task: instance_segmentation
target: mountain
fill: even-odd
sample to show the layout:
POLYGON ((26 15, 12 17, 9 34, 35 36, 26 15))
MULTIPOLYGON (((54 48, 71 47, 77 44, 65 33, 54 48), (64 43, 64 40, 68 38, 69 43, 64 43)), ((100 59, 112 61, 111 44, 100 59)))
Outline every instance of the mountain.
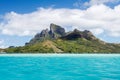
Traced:
POLYGON ((28 45, 36 43, 40 41, 49 40, 47 39, 52 40, 53 40, 63 36, 66 34, 65 31, 65 29, 58 25, 52 23, 51 25, 50 23, 50 31, 47 29, 41 31, 41 33, 36 34, 34 38, 29 41, 31 42, 27 43, 25 44, 28 45))
POLYGON ((72 30, 74 31, 66 32, 65 29, 58 25, 52 23, 51 25, 50 23, 50 30, 48 29, 43 30, 39 33, 36 34, 29 42, 24 45, 26 46, 18 47, 10 47, 5 50, 5 52, 9 52, 12 53, 16 52, 23 53, 119 53, 120 51, 120 44, 108 43, 105 42, 95 37, 92 33, 93 32, 87 31, 89 30, 80 31, 77 29, 72 30))
POLYGON ((87 30, 83 31, 80 31, 76 29, 70 33, 66 35, 61 37, 61 39, 72 40, 80 38, 84 38, 88 40, 93 40, 97 39, 91 32, 87 30))

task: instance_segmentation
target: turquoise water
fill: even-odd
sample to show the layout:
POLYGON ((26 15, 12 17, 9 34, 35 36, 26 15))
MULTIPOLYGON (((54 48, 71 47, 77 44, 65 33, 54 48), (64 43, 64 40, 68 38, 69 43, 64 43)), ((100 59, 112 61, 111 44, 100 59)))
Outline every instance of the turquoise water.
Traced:
POLYGON ((109 56, 83 56, 79 55, 75 56, 71 56, 67 55, 69 56, 20 56, 0 56, 0 80, 120 80, 120 56, 113 56, 115 55, 109 56))

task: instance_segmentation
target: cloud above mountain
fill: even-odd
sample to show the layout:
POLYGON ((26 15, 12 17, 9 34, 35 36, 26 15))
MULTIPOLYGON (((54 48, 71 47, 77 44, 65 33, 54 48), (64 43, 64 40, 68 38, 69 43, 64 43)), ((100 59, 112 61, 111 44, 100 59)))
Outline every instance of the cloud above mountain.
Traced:
POLYGON ((118 3, 120 0, 89 0, 89 1, 84 3, 85 6, 89 6, 102 4, 111 3, 118 3))
POLYGON ((81 0, 77 0, 74 4, 73 2, 73 6, 78 7, 87 7, 95 5, 106 4, 115 4, 119 2, 120 2, 120 0, 89 0, 83 3, 83 1, 81 0))
POLYGON ((8 47, 4 44, 4 40, 0 39, 0 48, 3 48, 8 47))
MULTIPOLYGON (((85 10, 77 9, 59 8, 60 9, 48 8, 40 8, 37 10, 33 12, 24 14, 20 14, 13 11, 2 16, 1 20, 0 21, 0 30, 1 34, 11 35, 24 36, 30 36, 36 34, 36 33, 41 31, 42 29, 49 28, 50 23, 54 23, 66 27, 64 28, 68 30, 72 29, 77 28, 81 30, 88 29, 86 30, 91 30, 94 34, 98 35, 103 34, 110 36, 116 37, 120 37, 120 14, 119 16, 120 10, 120 5, 115 6, 113 9, 105 5, 101 4, 94 5, 90 7, 85 10)), ((90 1, 94 1, 96 0, 92 0, 90 1)), ((93 2, 89 2, 89 4, 91 3, 93 2)), ((111 1, 113 0, 109 0, 111 1)))

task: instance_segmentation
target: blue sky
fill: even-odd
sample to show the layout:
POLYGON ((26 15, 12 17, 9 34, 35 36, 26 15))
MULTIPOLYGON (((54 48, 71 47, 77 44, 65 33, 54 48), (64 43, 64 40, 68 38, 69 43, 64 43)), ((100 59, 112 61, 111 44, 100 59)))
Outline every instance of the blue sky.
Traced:
MULTIPOLYGON (((5 8, 1 8, 0 14, 1 12, 3 14, 7 12, 14 11, 20 13, 26 13, 34 11, 38 8, 41 7, 47 8, 53 6, 55 7, 53 8, 76 8, 73 6, 73 2, 74 3, 78 0, 63 0, 65 1, 57 0, 9 0, 11 1, 7 0, 0 0, 0 6, 5 8)), ((84 2, 87 0, 82 0, 84 2)))
POLYGON ((0 0, 0 47, 15 46, 21 46, 25 44, 25 42, 28 42, 35 34, 39 32, 43 29, 45 28, 49 28, 49 24, 52 23, 54 23, 63 26, 67 31, 71 30, 75 28, 78 28, 79 30, 83 30, 87 29, 91 31, 99 38, 107 42, 112 42, 116 43, 120 42, 120 16, 118 15, 120 11, 120 0, 0 0))

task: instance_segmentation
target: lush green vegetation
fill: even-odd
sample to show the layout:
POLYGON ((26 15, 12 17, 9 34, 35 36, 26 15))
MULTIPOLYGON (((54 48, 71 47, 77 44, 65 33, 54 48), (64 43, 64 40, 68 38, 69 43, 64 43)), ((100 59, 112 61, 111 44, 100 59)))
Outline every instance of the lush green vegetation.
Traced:
POLYGON ((10 53, 48 53, 49 51, 49 53, 53 52, 53 49, 52 48, 48 48, 44 46, 42 46, 42 43, 35 43, 37 44, 27 46, 19 47, 12 48, 8 48, 4 51, 10 53))
POLYGON ((113 52, 112 53, 116 52, 114 53, 119 52, 120 52, 120 45, 116 45, 107 43, 99 42, 101 41, 97 40, 90 41, 83 38, 80 38, 76 40, 57 40, 53 41, 56 43, 56 46, 65 52, 74 53, 84 53, 85 52, 90 53, 94 52, 95 53, 108 53, 111 52, 109 53, 113 52))
MULTIPOLYGON (((52 42, 51 44, 55 46, 59 49, 64 53, 87 53, 85 52, 90 53, 94 53, 92 52, 97 53, 115 53, 120 52, 120 45, 107 43, 102 42, 98 40, 88 40, 83 38, 79 38, 75 40, 67 40, 59 39, 50 41, 52 42)), ((54 53, 55 51, 54 52, 54 47, 52 47, 44 46, 44 42, 46 41, 42 42, 39 42, 35 44, 27 46, 19 47, 12 48, 8 48, 4 51, 11 53, 54 53)))
POLYGON ((27 45, 20 47, 12 47, 12 46, 9 48, 5 49, 5 52, 12 53, 94 53, 92 52, 97 53, 119 53, 120 51, 120 44, 116 44, 108 43, 105 42, 100 40, 93 35, 92 32, 88 31, 89 30, 80 31, 76 29, 70 32, 65 33, 65 29, 60 26, 53 24, 51 24, 50 27, 50 32, 48 29, 40 31, 42 32, 37 34, 30 40, 31 41, 25 44, 27 45))

